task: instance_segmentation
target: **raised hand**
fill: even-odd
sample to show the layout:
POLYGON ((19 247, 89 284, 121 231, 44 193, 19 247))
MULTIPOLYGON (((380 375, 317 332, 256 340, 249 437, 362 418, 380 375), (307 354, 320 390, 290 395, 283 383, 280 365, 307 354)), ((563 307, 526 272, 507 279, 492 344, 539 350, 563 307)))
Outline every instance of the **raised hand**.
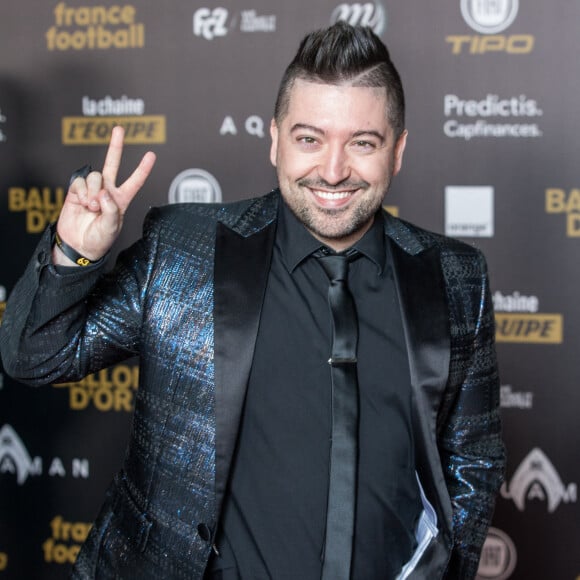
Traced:
MULTIPOLYGON (((118 126, 113 129, 102 172, 92 171, 86 178, 78 177, 71 183, 57 223, 57 233, 61 240, 79 254, 93 261, 97 261, 106 254, 113 244, 121 230, 125 213, 131 202, 146 181, 154 165, 156 158, 154 153, 148 152, 144 155, 137 167, 123 184, 115 185, 122 156, 124 137, 124 129, 118 126)), ((71 265, 71 261, 55 246, 53 253, 53 261, 58 264, 71 265)))

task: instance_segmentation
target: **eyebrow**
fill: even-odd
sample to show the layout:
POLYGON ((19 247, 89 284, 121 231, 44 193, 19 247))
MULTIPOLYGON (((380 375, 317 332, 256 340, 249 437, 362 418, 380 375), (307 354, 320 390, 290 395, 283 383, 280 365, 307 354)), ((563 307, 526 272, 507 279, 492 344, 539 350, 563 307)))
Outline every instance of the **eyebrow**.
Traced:
MULTIPOLYGON (((305 130, 313 132, 320 135, 324 135, 325 131, 318 127, 311 125, 303 123, 296 123, 291 127, 290 132, 292 133, 298 130, 305 130)), ((377 138, 383 145, 385 141, 385 136, 379 132, 375 130, 359 130, 352 134, 352 138, 358 138, 366 136, 373 136, 377 138)))
POLYGON ((322 129, 318 128, 318 127, 307 124, 301 123, 296 123, 291 127, 290 132, 292 133, 298 130, 306 130, 322 135, 325 133, 322 129))

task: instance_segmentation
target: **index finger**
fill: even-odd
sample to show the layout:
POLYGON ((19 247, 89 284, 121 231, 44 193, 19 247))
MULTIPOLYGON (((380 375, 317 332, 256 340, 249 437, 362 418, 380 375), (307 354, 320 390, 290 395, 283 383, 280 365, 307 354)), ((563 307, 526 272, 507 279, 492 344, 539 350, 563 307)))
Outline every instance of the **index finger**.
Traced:
POLYGON ((117 176, 121 161, 123 149, 124 137, 124 129, 120 126, 115 126, 112 130, 111 137, 105 159, 102 172, 104 184, 106 189, 110 190, 115 187, 117 176))

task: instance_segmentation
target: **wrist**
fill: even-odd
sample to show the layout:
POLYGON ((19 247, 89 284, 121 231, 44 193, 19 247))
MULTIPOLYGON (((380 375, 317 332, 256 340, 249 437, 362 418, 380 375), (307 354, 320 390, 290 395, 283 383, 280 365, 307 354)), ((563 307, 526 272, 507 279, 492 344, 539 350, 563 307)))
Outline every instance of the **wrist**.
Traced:
MULTIPOLYGON (((55 229, 54 238, 54 244, 55 251, 58 250, 59 254, 67 258, 68 262, 67 264, 63 264, 58 258, 54 261, 63 265, 69 265, 74 264, 78 266, 83 267, 98 265, 102 263, 104 259, 104 256, 97 260, 92 260, 81 254, 71 246, 69 245, 63 240, 55 229)), ((54 251, 53 256, 54 258, 54 251)))
POLYGON ((52 263, 57 266, 62 266, 67 267, 78 268, 79 266, 64 254, 55 243, 52 248, 52 263))

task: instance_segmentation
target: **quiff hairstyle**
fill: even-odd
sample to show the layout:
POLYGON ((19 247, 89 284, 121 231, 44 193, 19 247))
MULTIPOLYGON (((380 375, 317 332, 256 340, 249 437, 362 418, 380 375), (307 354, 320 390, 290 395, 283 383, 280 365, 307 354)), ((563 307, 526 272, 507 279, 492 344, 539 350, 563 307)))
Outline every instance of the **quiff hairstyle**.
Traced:
POLYGON ((369 27, 355 26, 340 21, 330 27, 310 33, 302 41, 294 58, 285 71, 279 89, 274 112, 275 120, 278 126, 288 112, 291 90, 296 79, 323 84, 385 88, 387 99, 387 115, 396 139, 400 136, 405 127, 405 105, 404 92, 399 74, 392 61, 387 47, 369 27))

